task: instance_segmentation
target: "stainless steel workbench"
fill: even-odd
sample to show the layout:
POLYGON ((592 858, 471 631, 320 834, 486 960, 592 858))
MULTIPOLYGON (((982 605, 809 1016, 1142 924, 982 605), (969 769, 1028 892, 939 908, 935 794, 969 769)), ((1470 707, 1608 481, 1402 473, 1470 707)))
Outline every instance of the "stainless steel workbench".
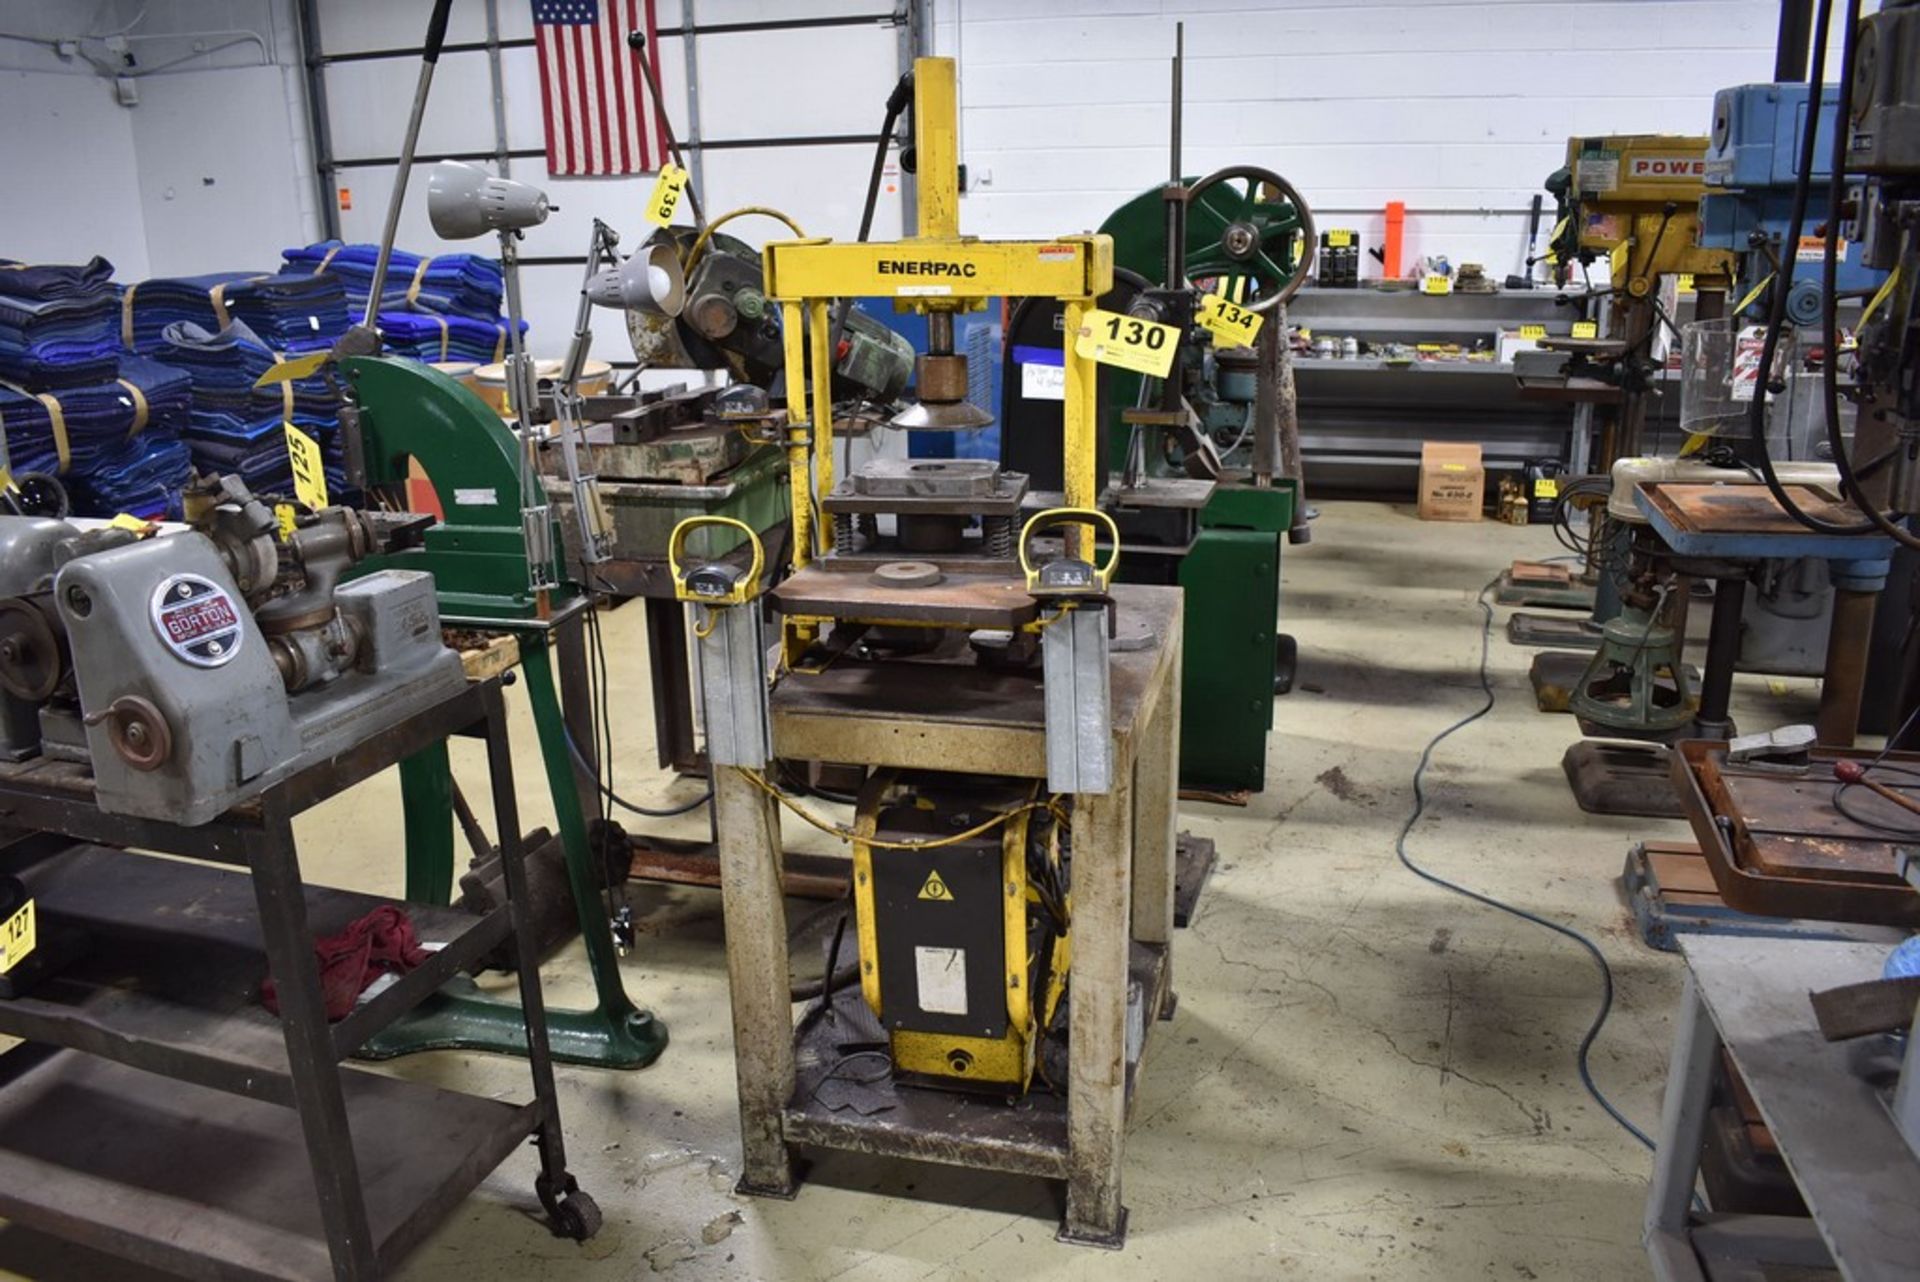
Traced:
POLYGON ((1645 1238, 1655 1276, 1663 1282, 1766 1275, 1762 1266, 1799 1269, 1834 1267, 1850 1282, 1910 1279, 1920 1272, 1920 1161, 1898 1133, 1876 1090, 1852 1069, 1853 1047, 1823 1040, 1808 993, 1878 977, 1887 951, 1885 945, 1700 935, 1681 940, 1689 971, 1677 1025, 1645 1222, 1645 1238), (1813 1218, 1691 1212, 1713 1072, 1723 1047, 1744 1080, 1813 1218))

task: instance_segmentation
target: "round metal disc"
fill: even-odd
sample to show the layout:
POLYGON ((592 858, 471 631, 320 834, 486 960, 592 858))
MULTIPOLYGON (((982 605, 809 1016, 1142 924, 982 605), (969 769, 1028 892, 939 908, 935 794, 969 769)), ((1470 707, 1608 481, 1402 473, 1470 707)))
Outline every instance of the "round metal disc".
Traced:
POLYGON ((944 579, 944 573, 933 563, 921 561, 900 561, 882 565, 871 572, 870 579, 877 585, 896 588, 915 588, 936 585, 944 579))

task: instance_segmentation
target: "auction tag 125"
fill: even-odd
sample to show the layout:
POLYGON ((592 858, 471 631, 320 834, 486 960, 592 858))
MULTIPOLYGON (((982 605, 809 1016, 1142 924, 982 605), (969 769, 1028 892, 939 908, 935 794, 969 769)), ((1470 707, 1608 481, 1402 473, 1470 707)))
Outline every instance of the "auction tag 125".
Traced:
POLYGON ((1216 346, 1223 348, 1251 347, 1264 321, 1262 316, 1219 295, 1208 293, 1201 298, 1196 320, 1215 337, 1216 346))
POLYGON ((1091 309, 1083 314, 1081 328, 1075 342, 1076 353, 1084 358, 1158 378, 1165 378, 1171 369, 1180 338, 1178 327, 1100 309, 1091 309))
POLYGON ((11 971, 34 951, 36 944, 36 913, 34 900, 29 899, 0 926, 0 973, 11 971))
POLYGON ((321 447, 315 439, 290 422, 284 425, 293 478, 296 499, 311 510, 317 512, 328 506, 328 495, 321 447))
POLYGON ((689 178, 689 172, 679 165, 669 162, 662 167, 645 209, 645 216, 648 221, 662 227, 668 227, 672 223, 689 178))

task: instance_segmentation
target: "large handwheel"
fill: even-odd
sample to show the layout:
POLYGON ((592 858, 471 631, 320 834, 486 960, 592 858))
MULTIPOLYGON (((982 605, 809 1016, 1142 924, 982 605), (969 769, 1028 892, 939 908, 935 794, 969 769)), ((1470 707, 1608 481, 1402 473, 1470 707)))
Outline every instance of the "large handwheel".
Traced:
POLYGON ((1294 187, 1281 176, 1261 167, 1240 165, 1218 170, 1189 187, 1186 220, 1186 267, 1189 280, 1215 276, 1245 276, 1257 285, 1257 297, 1245 306, 1262 313, 1292 297, 1306 280, 1317 250, 1317 237, 1309 207, 1294 187))

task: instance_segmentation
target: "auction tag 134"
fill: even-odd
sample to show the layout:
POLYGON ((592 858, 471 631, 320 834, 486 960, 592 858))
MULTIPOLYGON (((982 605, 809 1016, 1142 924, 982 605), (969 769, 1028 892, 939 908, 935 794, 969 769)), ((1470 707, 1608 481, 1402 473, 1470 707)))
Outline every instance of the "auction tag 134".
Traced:
POLYGON ((1215 336, 1216 346, 1223 348, 1251 347, 1264 321, 1263 316, 1211 292, 1202 297, 1196 318, 1199 324, 1215 336))

